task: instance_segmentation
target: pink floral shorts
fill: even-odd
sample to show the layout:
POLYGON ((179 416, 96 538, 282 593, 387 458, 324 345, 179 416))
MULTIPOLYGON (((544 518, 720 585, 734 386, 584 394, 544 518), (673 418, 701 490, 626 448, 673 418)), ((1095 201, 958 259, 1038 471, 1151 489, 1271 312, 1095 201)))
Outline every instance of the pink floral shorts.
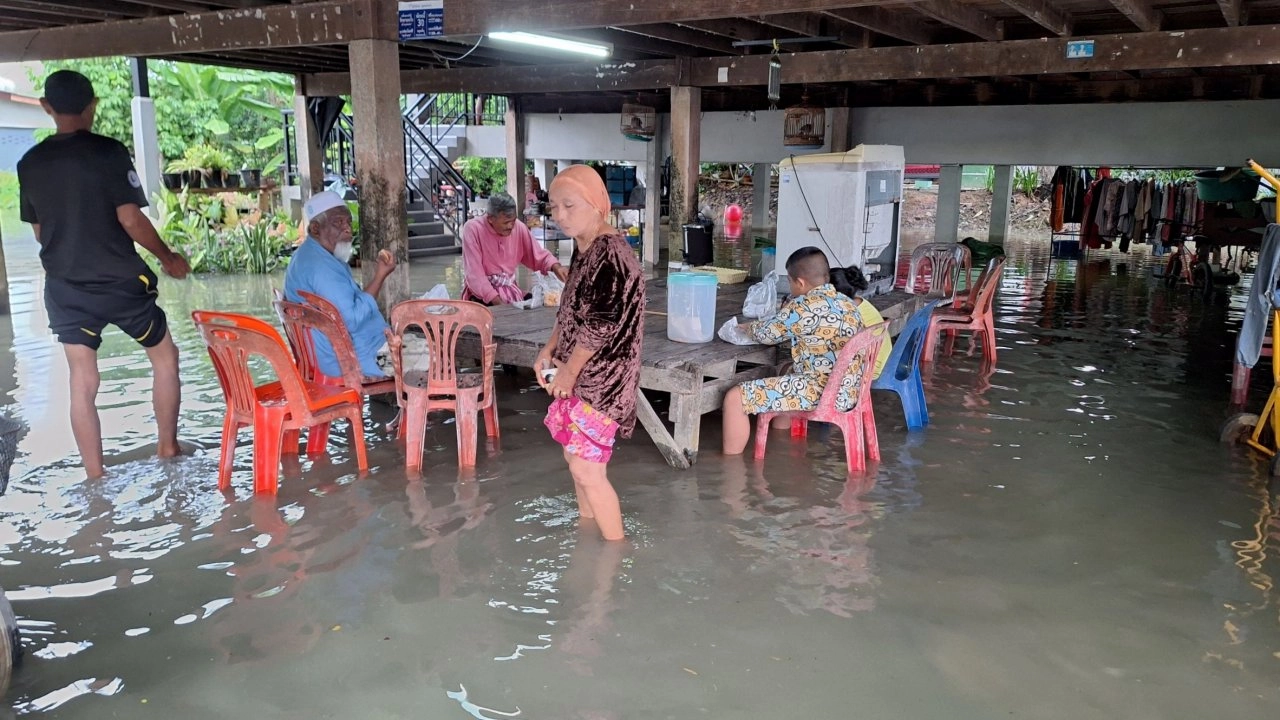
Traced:
POLYGON ((544 422, 554 439, 570 453, 587 461, 607 464, 611 457, 617 429, 617 423, 578 398, 574 397, 554 400, 551 404, 544 422))

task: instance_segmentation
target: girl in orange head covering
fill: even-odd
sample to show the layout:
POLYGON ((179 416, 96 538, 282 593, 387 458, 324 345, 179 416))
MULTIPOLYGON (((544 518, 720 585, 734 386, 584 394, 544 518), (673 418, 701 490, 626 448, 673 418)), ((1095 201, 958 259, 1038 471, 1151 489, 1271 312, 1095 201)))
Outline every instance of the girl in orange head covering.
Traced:
POLYGON ((549 187, 549 209, 560 230, 574 239, 575 247, 566 284, 550 339, 533 364, 540 384, 554 398, 544 423, 563 448, 575 487, 582 522, 595 521, 606 540, 622 540, 625 535, 618 497, 606 474, 616 435, 629 438, 635 423, 641 359, 645 286, 640 262, 622 234, 608 224, 610 205, 608 193, 597 171, 585 165, 575 165, 558 174, 549 187))

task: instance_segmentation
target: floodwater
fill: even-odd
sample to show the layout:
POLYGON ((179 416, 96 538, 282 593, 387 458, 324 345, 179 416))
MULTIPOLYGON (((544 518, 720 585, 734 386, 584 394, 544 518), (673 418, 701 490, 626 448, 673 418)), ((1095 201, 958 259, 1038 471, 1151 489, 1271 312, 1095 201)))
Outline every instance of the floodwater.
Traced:
MULTIPOLYGON (((527 376, 501 379, 501 447, 482 448, 474 475, 458 477, 452 424, 432 427, 424 477, 405 478, 402 452, 383 430, 389 408, 370 408, 371 472, 358 477, 341 427, 330 456, 289 469, 277 498, 252 498, 248 447, 240 448, 232 494, 219 494, 215 480, 222 399, 187 313, 211 306, 269 316, 270 278, 215 278, 163 283, 162 298, 184 356, 183 437, 206 450, 173 462, 153 460, 145 356, 117 334, 103 348, 104 442, 117 463, 101 483, 81 480, 68 427, 65 364, 44 323, 40 276, 26 237, 9 236, 13 354, 0 353, 0 376, 14 411, 30 425, 0 510, 0 579, 19 616, 27 655, 7 698, 15 713, 66 718, 521 718, 546 719, 823 718, 1265 718, 1280 709, 1280 512, 1263 461, 1216 438, 1226 411, 1232 334, 1242 299, 1208 303, 1150 280, 1146 254, 1097 253, 1084 261, 1049 259, 1046 237, 1014 242, 998 306, 999 364, 993 373, 963 355, 942 359, 929 381, 930 428, 908 435, 894 396, 875 395, 883 458, 872 483, 846 480, 839 437, 816 430, 805 445, 778 434, 764 463, 719 457, 717 415, 707 416, 702 459, 691 471, 669 470, 643 432, 621 444, 610 473, 621 492, 631 543, 608 545, 577 529, 571 483, 540 419, 547 402, 527 376)), ((415 290, 459 279, 453 258, 415 269, 415 290)))

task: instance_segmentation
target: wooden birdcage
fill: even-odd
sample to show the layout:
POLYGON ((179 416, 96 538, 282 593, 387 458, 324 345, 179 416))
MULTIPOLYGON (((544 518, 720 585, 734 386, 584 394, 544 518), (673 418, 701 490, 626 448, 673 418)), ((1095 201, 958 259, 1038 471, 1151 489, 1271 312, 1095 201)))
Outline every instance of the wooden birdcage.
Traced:
POLYGON ((620 130, 623 135, 631 140, 646 142, 652 141, 656 133, 657 112, 654 107, 640 104, 638 100, 634 102, 628 102, 623 105, 620 118, 620 130))
POLYGON ((784 118, 784 146, 800 148, 819 148, 823 146, 825 139, 825 110, 821 107, 810 105, 807 94, 802 97, 801 104, 787 109, 784 118))

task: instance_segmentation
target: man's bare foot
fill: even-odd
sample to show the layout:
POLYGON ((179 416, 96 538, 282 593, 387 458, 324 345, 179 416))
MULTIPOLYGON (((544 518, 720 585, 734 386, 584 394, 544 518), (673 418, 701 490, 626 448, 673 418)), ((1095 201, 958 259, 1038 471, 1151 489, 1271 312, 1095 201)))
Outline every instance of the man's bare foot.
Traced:
POLYGON ((86 466, 85 469, 87 479, 94 480, 102 479, 105 475, 105 471, 102 466, 98 466, 95 468, 90 468, 86 466))
POLYGON ((156 457, 164 459, 193 455, 200 447, 192 443, 180 441, 174 445, 170 445, 162 443, 157 446, 156 457))

